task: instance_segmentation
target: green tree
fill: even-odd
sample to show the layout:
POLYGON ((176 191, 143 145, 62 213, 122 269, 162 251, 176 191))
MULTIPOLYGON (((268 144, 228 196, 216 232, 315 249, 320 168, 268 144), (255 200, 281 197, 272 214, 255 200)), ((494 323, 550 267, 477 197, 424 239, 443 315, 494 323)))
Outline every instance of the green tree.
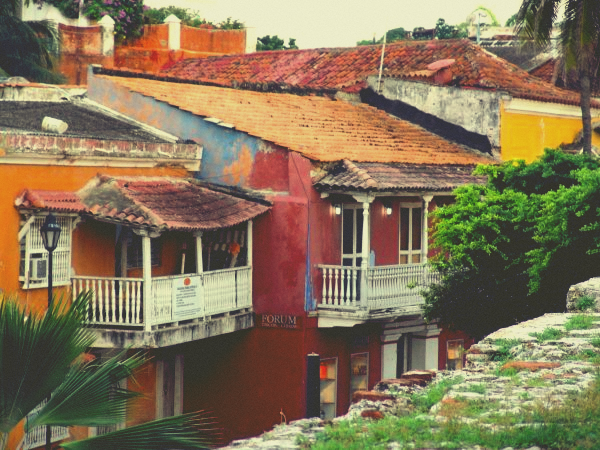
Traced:
POLYGON ((514 14, 508 18, 505 24, 506 27, 511 27, 515 25, 516 25, 517 17, 518 13, 516 13, 514 14))
POLYGON ((560 46, 562 57, 566 70, 575 69, 578 75, 580 92, 580 104, 582 112, 583 138, 583 151, 591 154, 591 140, 592 136, 591 117, 591 81, 600 74, 600 6, 596 0, 523 0, 516 19, 516 33, 526 40, 532 40, 543 48, 547 47, 550 42, 554 25, 560 27, 560 46), (561 10, 563 14, 560 21, 558 14, 561 10))
MULTIPOLYGON (((38 415, 26 424, 27 429, 39 426, 99 426, 117 424, 125 419, 127 402, 139 394, 125 389, 115 388, 115 382, 129 376, 145 361, 140 354, 124 358, 119 356, 101 363, 95 361, 87 362, 81 356, 93 342, 91 335, 83 325, 90 297, 82 294, 68 308, 63 301, 55 301, 54 306, 41 316, 27 311, 15 298, 0 298, 0 448, 4 448, 8 435, 27 414, 52 394, 51 398, 40 410, 38 415)), ((155 421, 84 440, 61 443, 62 448, 76 450, 119 448, 124 449, 158 449, 167 448, 188 449, 207 448, 211 425, 197 412, 155 421)))
POLYGON ((484 13, 490 20, 490 25, 495 27, 499 27, 500 23, 497 19, 495 15, 489 8, 483 6, 479 6, 467 17, 467 22, 477 23, 477 13, 484 13))
MULTIPOLYGON (((65 80, 61 75, 55 72, 55 62, 52 50, 58 48, 58 31, 51 21, 21 21, 19 12, 20 0, 1 0, 0 5, 0 73, 10 76, 21 76, 33 81, 52 83, 60 83, 65 80)), ((26 1, 27 6, 30 1, 26 1)))
POLYGON ((491 166, 480 166, 475 172, 488 178, 487 184, 462 187, 456 191, 456 203, 435 210, 434 245, 440 251, 431 264, 442 274, 442 281, 425 291, 424 316, 430 320, 437 319, 453 328, 464 330, 478 339, 492 331, 549 312, 564 312, 566 293, 571 285, 596 276, 600 258, 600 161, 585 155, 569 155, 557 150, 547 150, 541 158, 530 164, 520 161, 491 166))
POLYGON ((284 40, 275 35, 271 37, 269 34, 265 36, 257 39, 257 43, 256 50, 259 51, 282 50, 298 49, 296 43, 296 39, 290 38, 288 42, 288 46, 284 46, 284 40))
POLYGON ((436 24, 435 29, 435 37, 438 39, 449 39, 462 38, 467 37, 466 30, 462 30, 455 26, 447 24, 443 18, 439 18, 436 24))
MULTIPOLYGON (((406 39, 406 32, 404 28, 400 27, 386 31, 386 42, 389 43, 397 41, 406 39)), ((366 45, 383 44, 383 37, 378 40, 374 37, 370 40, 362 40, 357 42, 357 46, 366 45)))

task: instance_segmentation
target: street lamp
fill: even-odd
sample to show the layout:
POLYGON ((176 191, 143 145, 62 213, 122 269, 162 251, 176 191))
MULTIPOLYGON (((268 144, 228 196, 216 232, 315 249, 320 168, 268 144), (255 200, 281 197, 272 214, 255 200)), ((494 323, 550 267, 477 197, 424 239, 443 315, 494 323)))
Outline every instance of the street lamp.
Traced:
MULTIPOLYGON (((48 253, 48 310, 52 309, 53 297, 53 252, 57 247, 61 232, 61 228, 54 215, 50 213, 46 217, 44 222, 40 229, 43 244, 48 253)), ((46 426, 46 450, 51 450, 51 426, 46 426)), ((50 395, 47 400, 50 401, 50 395)))
POLYGON ((50 309, 52 305, 53 264, 53 252, 57 247, 61 232, 61 226, 58 224, 54 215, 50 213, 46 218, 40 229, 42 239, 44 247, 49 253, 48 258, 48 308, 50 309))

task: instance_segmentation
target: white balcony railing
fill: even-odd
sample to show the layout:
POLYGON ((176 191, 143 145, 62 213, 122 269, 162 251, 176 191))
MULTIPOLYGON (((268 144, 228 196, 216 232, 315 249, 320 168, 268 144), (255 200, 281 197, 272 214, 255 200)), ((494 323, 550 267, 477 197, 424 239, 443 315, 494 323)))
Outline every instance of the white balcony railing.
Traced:
MULTIPOLYGON (((43 446, 46 441, 46 434, 47 426, 40 426, 30 429, 23 437, 23 438, 17 447, 18 450, 28 450, 43 446)), ((53 426, 51 429, 51 442, 54 443, 58 441, 63 440, 69 437, 69 431, 67 427, 53 426)), ((38 414, 42 407, 46 404, 47 400, 44 400, 29 413, 26 417, 26 421, 33 420, 38 414)))
POLYGON ((92 292, 92 296, 88 311, 88 320, 94 324, 123 325, 142 325, 142 289, 143 283, 141 278, 120 278, 77 276, 72 278, 72 293, 74 298, 82 292, 92 292))
POLYGON ((87 317, 90 324, 99 325, 120 325, 124 326, 163 325, 178 322, 174 317, 173 302, 173 285, 181 279, 188 277, 199 277, 199 289, 198 298, 194 300, 196 314, 191 319, 204 317, 252 307, 251 289, 252 267, 235 268, 208 272, 198 275, 187 274, 152 278, 151 298, 146 310, 149 317, 144 317, 143 282, 141 278, 130 278, 78 276, 72 278, 72 294, 75 298, 80 292, 91 291, 92 295, 87 317))
POLYGON ((319 307, 330 308, 340 308, 378 310, 399 307, 420 305, 424 303, 424 298, 420 295, 421 290, 439 280, 438 274, 430 270, 426 264, 411 264, 409 265, 396 265, 371 267, 367 269, 366 278, 366 292, 361 292, 361 271, 359 267, 352 267, 328 265, 318 265, 323 277, 322 290, 322 297, 319 307))

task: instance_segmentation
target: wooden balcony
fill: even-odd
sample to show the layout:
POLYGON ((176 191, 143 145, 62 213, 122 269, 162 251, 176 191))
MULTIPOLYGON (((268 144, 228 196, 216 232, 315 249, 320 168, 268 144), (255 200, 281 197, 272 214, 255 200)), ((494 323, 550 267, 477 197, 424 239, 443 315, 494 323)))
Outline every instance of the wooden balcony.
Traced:
POLYGON ((79 276, 72 277, 72 295, 77 296, 80 292, 91 291, 92 295, 87 316, 89 325, 99 332, 95 347, 138 347, 142 346, 159 347, 181 343, 247 328, 253 326, 252 307, 252 267, 242 267, 192 274, 158 277, 152 278, 150 290, 145 289, 143 278, 130 278, 79 276), (182 298, 177 293, 184 285, 188 289, 182 298), (144 301, 144 292, 149 292, 149 302, 144 301))
POLYGON ((439 275, 431 270, 426 263, 368 267, 364 275, 360 267, 353 267, 333 265, 318 265, 321 275, 322 286, 321 297, 317 305, 319 326, 351 326, 371 320, 387 320, 405 316, 419 315, 424 301, 421 292, 424 288, 439 280, 439 275))

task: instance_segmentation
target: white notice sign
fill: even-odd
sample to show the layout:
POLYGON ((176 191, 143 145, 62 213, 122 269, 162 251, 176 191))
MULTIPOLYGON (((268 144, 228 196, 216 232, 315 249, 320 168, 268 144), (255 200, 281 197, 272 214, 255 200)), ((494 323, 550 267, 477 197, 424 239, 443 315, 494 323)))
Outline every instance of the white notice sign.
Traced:
POLYGON ((202 316, 201 299, 201 276, 188 276, 174 279, 172 286, 172 302, 173 320, 177 321, 197 318, 202 316))

